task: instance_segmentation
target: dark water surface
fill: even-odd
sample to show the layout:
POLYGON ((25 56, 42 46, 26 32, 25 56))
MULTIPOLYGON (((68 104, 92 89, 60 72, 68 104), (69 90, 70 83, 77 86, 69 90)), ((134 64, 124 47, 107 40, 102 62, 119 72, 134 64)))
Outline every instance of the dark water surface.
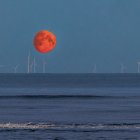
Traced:
POLYGON ((0 139, 5 140, 50 140, 140 140, 140 74, 0 74, 0 139))

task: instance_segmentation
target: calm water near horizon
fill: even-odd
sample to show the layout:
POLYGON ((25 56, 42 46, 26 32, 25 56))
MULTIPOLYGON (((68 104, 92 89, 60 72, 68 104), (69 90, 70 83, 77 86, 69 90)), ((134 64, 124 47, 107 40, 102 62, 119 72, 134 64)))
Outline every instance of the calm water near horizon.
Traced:
POLYGON ((111 74, 0 74, 0 139, 5 140, 53 140, 140 140, 140 74, 111 74))

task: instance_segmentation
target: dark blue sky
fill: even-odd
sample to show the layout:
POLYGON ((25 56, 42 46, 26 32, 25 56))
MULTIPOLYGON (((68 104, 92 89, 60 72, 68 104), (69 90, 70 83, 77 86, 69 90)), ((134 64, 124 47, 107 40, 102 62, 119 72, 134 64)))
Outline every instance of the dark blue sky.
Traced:
POLYGON ((86 73, 93 72, 95 62, 97 66, 97 72, 120 72, 120 62, 127 66, 127 72, 137 72, 137 62, 140 61, 140 0, 1 0, 0 3, 0 46, 1 50, 0 53, 0 65, 6 65, 6 67, 1 67, 0 72, 12 72, 15 65, 19 64, 19 72, 27 72, 27 57, 29 49, 30 49, 32 57, 35 56, 38 64, 37 71, 42 72, 42 59, 47 60, 47 72, 54 73, 62 72, 69 73, 69 72, 86 73), (37 52, 32 45, 32 41, 35 33, 42 29, 46 29, 53 32, 57 37, 57 46, 54 51, 44 55, 37 52))

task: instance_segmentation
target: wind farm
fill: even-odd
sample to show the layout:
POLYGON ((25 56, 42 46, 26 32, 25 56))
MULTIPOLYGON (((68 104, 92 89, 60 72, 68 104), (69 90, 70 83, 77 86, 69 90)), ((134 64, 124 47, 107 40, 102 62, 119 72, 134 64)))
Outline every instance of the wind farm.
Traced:
MULTIPOLYGON (((49 59, 45 59, 41 57, 36 56, 33 52, 32 54, 31 51, 29 51, 26 59, 25 59, 26 61, 23 66, 21 63, 17 64, 16 64, 13 66, 9 64, 6 65, 6 64, 3 65, 2 63, 0 66, 0 73, 15 73, 13 74, 22 73, 32 74, 35 73, 51 73, 48 70, 49 64, 50 63, 46 61, 49 59)), ((139 74, 140 72, 140 62, 136 62, 135 65, 135 72, 129 72, 129 70, 126 64, 122 63, 119 64, 121 65, 116 64, 116 68, 118 65, 118 69, 114 72, 110 71, 106 72, 102 72, 100 67, 99 67, 97 63, 96 63, 92 65, 91 63, 91 66, 93 66, 91 72, 90 69, 90 64, 89 67, 89 72, 87 72, 92 74, 109 73, 118 73, 122 74, 129 73, 135 73, 139 74)), ((106 64, 106 68, 108 67, 109 69, 109 65, 107 66, 106 64)), ((85 73, 87 73, 86 71, 85 73)))

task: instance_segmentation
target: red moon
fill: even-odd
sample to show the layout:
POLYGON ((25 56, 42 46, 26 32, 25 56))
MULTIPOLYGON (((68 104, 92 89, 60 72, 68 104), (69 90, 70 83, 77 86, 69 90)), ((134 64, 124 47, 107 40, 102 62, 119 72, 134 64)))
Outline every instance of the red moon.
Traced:
POLYGON ((36 34, 34 38, 33 43, 37 51, 39 51, 41 53, 47 53, 51 51, 55 48, 57 40, 56 42, 56 36, 52 33, 46 30, 42 30, 40 31, 36 34))

